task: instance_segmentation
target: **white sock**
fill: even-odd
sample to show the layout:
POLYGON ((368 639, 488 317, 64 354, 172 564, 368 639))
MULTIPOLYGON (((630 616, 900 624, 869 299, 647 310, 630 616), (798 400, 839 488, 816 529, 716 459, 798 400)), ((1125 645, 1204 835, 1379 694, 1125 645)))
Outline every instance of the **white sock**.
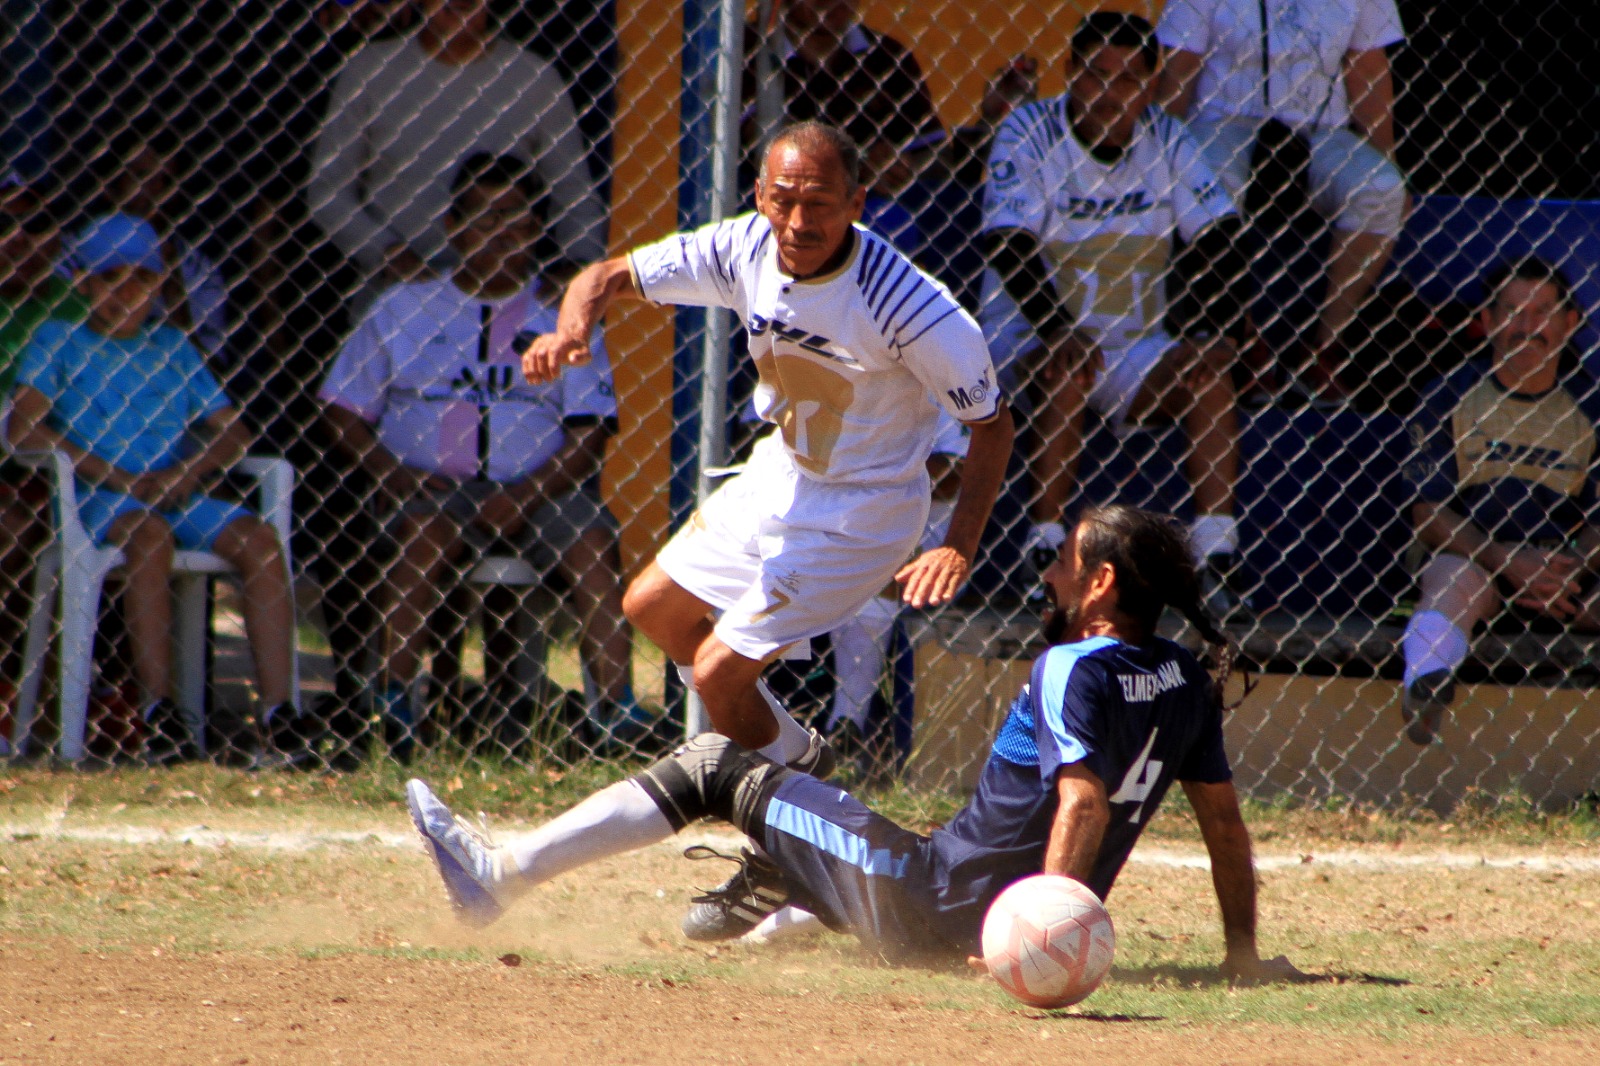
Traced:
POLYGON ((640 786, 631 779, 607 787, 535 831, 515 839, 501 846, 503 886, 511 895, 588 863, 666 840, 675 834, 666 817, 640 786))
POLYGON ((1402 641, 1403 657, 1405 662, 1404 683, 1408 688, 1418 677, 1443 669, 1453 671, 1465 661, 1470 649, 1468 636, 1441 612, 1428 610, 1415 613, 1406 628, 1402 641))
POLYGON ((859 615, 832 632, 831 637, 837 681, 836 691, 828 723, 830 731, 846 720, 853 721, 860 729, 865 729, 872 696, 878 691, 894 619, 893 609, 884 617, 883 612, 864 609, 859 615))
POLYGON ((690 692, 694 692, 694 669, 693 665, 688 665, 674 664, 674 667, 680 679, 690 692))
POLYGON ((779 734, 776 740, 759 750, 759 754, 781 765, 785 764, 805 754, 810 746, 810 732, 800 725, 779 702, 763 679, 758 679, 756 684, 757 692, 763 697, 778 723, 779 734))
POLYGON ((1203 563, 1210 555, 1237 553, 1239 546, 1238 528, 1235 517, 1230 514, 1203 514, 1195 517, 1190 526, 1190 540, 1193 557, 1197 565, 1203 563))

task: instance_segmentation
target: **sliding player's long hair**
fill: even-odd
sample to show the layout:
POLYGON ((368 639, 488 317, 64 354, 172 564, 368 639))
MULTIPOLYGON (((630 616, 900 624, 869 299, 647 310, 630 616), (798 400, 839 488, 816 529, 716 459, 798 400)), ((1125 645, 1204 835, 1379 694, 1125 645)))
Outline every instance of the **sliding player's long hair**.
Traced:
POLYGON ((1079 531, 1077 544, 1084 574, 1108 562, 1115 570, 1118 610, 1139 626, 1146 635, 1154 634, 1162 610, 1168 605, 1185 618, 1216 651, 1217 672, 1215 677, 1217 700, 1224 710, 1237 706, 1255 685, 1248 671, 1244 669, 1244 691, 1238 702, 1226 704, 1222 692, 1235 663, 1237 651, 1201 602, 1201 582, 1192 558, 1187 536, 1171 517, 1125 505, 1087 508, 1078 518, 1079 531))

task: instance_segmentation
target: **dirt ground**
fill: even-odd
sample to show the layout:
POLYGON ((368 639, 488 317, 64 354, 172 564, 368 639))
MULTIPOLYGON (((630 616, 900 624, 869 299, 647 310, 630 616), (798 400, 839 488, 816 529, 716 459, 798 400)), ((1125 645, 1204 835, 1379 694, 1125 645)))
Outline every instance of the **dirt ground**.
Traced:
POLYGON ((1208 1027, 1165 1028, 1155 1019, 1041 1014, 1024 1010, 942 1011, 882 998, 869 1003, 758 993, 707 980, 634 979, 562 967, 390 959, 360 955, 296 958, 229 953, 179 956, 156 949, 97 955, 67 943, 0 947, 0 1063, 279 1064, 487 1062, 572 1064, 885 1064, 1020 1063, 1048 1056, 1091 1054, 1096 1064, 1349 1064, 1530 1062, 1592 1066, 1597 1049, 1585 1039, 1531 1041, 1515 1037, 1444 1037, 1439 1043, 1401 1045, 1355 1036, 1318 1038, 1256 1026, 1231 1031, 1208 1027))

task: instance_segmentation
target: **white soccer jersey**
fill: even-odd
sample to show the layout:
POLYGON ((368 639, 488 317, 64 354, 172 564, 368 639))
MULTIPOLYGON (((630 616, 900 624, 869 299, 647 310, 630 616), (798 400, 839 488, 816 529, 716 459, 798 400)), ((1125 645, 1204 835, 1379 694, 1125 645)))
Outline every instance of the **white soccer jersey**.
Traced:
POLYGON ((379 440, 409 466, 455 477, 513 482, 535 473, 566 443, 565 419, 586 417, 615 418, 616 408, 606 352, 597 331, 592 343, 593 360, 583 366, 567 367, 558 381, 530 386, 522 375, 519 342, 556 329, 557 307, 545 300, 537 285, 510 297, 495 300, 469 296, 448 279, 396 285, 379 297, 345 343, 318 396, 350 410, 375 427, 379 440))
POLYGON ((1162 46, 1194 53, 1204 60, 1196 82, 1194 115, 1215 119, 1236 116, 1262 119, 1273 116, 1294 126, 1339 129, 1349 124, 1350 114, 1343 64, 1347 54, 1390 46, 1405 40, 1395 0, 1173 0, 1166 5, 1156 32, 1162 46), (1263 16, 1266 21, 1266 53, 1263 57, 1263 16))
POLYGON ((1236 213, 1236 206, 1207 164, 1181 121, 1153 108, 1139 121, 1132 141, 1115 163, 1100 162, 1074 136, 1068 118, 1068 98, 1062 95, 1013 110, 997 132, 991 152, 984 204, 984 230, 1020 229, 1037 236, 1064 303, 1075 322, 1112 347, 1122 348, 1159 329, 1166 311, 1165 278, 1175 236, 1192 241, 1209 223, 1236 213))
POLYGON ((827 483, 898 483, 922 476, 935 434, 938 409, 928 399, 929 392, 954 419, 982 423, 997 412, 994 368, 978 326, 946 290, 883 240, 857 225, 854 250, 841 268, 821 278, 798 281, 781 271, 769 223, 753 213, 636 249, 628 256, 634 279, 643 296, 658 303, 726 307, 742 315, 760 376, 754 400, 758 417, 779 427, 787 452, 805 477, 827 483))

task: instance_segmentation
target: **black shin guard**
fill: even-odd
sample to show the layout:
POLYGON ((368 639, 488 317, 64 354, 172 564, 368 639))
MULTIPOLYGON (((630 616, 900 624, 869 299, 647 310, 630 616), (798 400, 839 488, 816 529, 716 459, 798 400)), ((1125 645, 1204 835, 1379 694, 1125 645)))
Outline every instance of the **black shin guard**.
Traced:
POLYGON ((790 771, 757 754, 745 750, 719 734, 705 733, 691 740, 634 778, 656 804, 676 833, 703 817, 714 817, 727 822, 748 835, 755 835, 768 796, 790 771))

